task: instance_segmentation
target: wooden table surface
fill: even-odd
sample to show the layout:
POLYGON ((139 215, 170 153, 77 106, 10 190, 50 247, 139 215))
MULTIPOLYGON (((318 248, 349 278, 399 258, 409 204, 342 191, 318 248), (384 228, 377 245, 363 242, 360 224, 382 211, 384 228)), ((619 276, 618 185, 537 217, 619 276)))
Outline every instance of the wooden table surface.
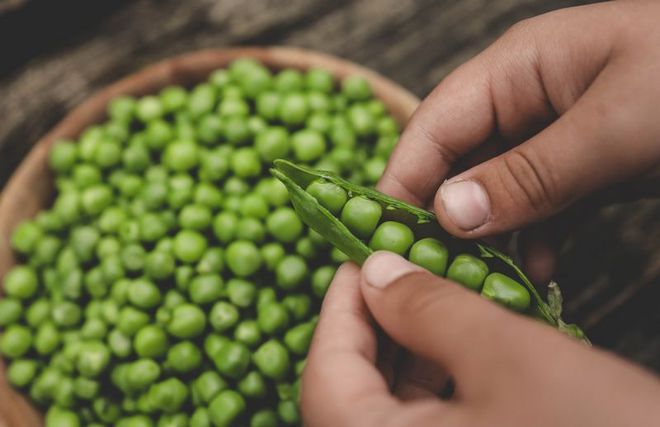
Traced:
MULTIPOLYGON (((258 1, 154 0, 91 2, 84 0, 60 0, 56 2, 32 0, 0 14, 0 188, 34 142, 76 104, 111 81, 159 59, 197 49, 213 47, 280 44, 307 47, 344 57, 383 73, 422 98, 450 71, 480 51, 516 21, 556 8, 585 3, 573 0, 269 0, 258 1)), ((558 278, 566 293, 566 317, 583 325, 594 342, 660 372, 660 220, 660 202, 647 200, 603 209, 571 235, 562 253, 558 278)))

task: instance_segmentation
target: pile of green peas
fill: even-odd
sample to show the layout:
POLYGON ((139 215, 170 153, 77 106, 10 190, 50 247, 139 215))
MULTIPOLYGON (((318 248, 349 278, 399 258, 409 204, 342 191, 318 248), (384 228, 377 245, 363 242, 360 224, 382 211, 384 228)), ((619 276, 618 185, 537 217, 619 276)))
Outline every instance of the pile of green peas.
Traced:
POLYGON ((476 292, 480 292, 482 296, 518 312, 525 312, 530 308, 531 296, 529 292, 522 284, 510 277, 499 272, 490 272, 488 264, 479 257, 468 253, 450 254, 449 248, 439 239, 423 235, 423 228, 397 220, 397 208, 384 209, 380 202, 364 195, 357 195, 335 183, 323 178, 317 178, 306 187, 306 192, 315 198, 317 202, 333 215, 355 236, 361 240, 373 251, 382 250, 393 252, 406 257, 412 262, 439 276, 444 276, 476 292))
POLYGON ((51 207, 17 226, 10 242, 22 262, 6 273, 0 305, 0 352, 8 363, 7 376, 13 386, 25 392, 45 413, 46 426, 242 426, 260 427, 300 424, 298 401, 301 375, 321 300, 343 255, 303 224, 291 207, 286 187, 267 173, 275 158, 287 158, 333 172, 369 186, 378 180, 399 134, 398 125, 372 93, 365 79, 353 76, 338 83, 322 69, 272 71, 252 59, 239 59, 192 88, 172 86, 142 98, 121 96, 108 103, 108 121, 86 129, 77 140, 60 140, 50 149, 49 164, 55 175, 57 195, 51 207))

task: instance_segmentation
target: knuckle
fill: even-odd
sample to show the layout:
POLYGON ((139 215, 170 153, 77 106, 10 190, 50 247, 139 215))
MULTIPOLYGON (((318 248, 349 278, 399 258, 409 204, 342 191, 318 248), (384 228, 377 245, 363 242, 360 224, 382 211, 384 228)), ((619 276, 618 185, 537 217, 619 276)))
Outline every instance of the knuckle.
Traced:
POLYGON ((503 156, 504 166, 503 170, 506 174, 503 179, 509 193, 521 206, 528 207, 535 211, 547 213, 548 209, 560 204, 558 187, 555 176, 547 166, 532 151, 516 148, 503 156))

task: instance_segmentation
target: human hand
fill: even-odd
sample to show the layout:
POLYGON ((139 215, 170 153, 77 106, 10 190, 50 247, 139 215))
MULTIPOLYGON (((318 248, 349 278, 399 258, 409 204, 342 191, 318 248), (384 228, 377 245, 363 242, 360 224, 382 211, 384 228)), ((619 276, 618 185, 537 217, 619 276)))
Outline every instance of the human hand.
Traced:
MULTIPOLYGON (((490 47, 446 77, 421 105, 406 128, 379 185, 381 191, 420 205, 432 204, 442 226, 457 237, 472 238, 495 235, 547 219, 589 194, 624 182, 626 197, 660 192, 660 122, 657 118, 657 101, 660 97, 660 28, 657 24, 660 1, 618 1, 560 10, 526 20, 515 26, 490 47)), ((554 267, 554 249, 560 242, 557 224, 564 226, 558 219, 551 228, 536 226, 532 234, 537 238, 522 238, 529 253, 522 255, 526 269, 537 283, 547 283, 554 267)))
POLYGON ((660 383, 649 374, 606 353, 583 345, 534 320, 513 314, 449 281, 436 276, 391 253, 377 252, 367 260, 361 271, 353 264, 343 264, 327 294, 303 375, 302 394, 302 413, 305 425, 312 427, 335 426, 349 427, 448 426, 504 426, 508 427, 660 425, 660 410, 656 402, 660 396, 660 383), (377 340, 372 319, 392 338, 409 350, 448 372, 454 380, 455 392, 450 400, 441 400, 435 397, 444 382, 432 377, 423 383, 410 383, 407 378, 387 379, 378 368, 377 340), (405 399, 411 388, 426 389, 427 397, 410 400, 405 399))

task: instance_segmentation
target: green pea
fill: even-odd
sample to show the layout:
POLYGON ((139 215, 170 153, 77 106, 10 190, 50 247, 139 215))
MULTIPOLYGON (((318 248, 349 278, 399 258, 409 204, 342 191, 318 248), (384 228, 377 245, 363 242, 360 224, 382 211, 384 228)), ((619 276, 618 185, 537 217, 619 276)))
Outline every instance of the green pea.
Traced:
POLYGON ((237 177, 246 178, 258 176, 261 172, 262 167, 258 152, 254 148, 245 147, 236 150, 232 154, 230 162, 231 168, 237 177))
POLYGON ((245 100, 238 97, 234 97, 226 98, 219 104, 218 112, 221 117, 238 117, 242 120, 244 116, 248 116, 250 110, 249 106, 245 100))
POLYGON ((241 201, 240 213, 245 216, 250 217, 261 219, 265 218, 268 214, 268 203, 265 198, 265 197, 257 193, 252 193, 245 196, 241 201))
POLYGON ((290 319, 290 316, 287 309, 283 304, 275 302, 267 302, 257 309, 257 320, 259 327, 265 334, 272 335, 282 331, 288 327, 290 319))
POLYGON ((261 373, 267 377, 276 380, 281 380, 288 374, 290 367, 290 358, 287 349, 278 341, 274 339, 271 339, 260 346, 253 355, 253 361, 261 373))
POLYGON ((290 400, 287 400, 278 402, 278 414, 280 419, 287 425, 297 425, 300 421, 300 416, 298 406, 294 401, 290 400))
POLYGON ((187 414, 179 413, 180 414, 166 415, 162 415, 158 420, 157 427, 189 427, 189 419, 187 414))
POLYGON ((381 158, 372 158, 367 161, 364 165, 363 170, 364 170, 365 178, 367 182, 376 184, 384 172, 387 163, 385 159, 381 158))
POLYGON ((121 147, 117 142, 110 140, 101 140, 96 146, 94 150, 93 157, 94 163, 103 169, 107 169, 119 163, 122 157, 121 147))
POLYGON ((161 302, 161 295, 157 286, 152 282, 146 279, 135 279, 128 288, 128 292, 127 294, 129 302, 139 308, 148 309, 155 307, 161 302))
POLYGON ((201 352, 196 345, 189 341, 183 341, 176 344, 170 348, 167 354, 167 361, 173 371, 180 373, 186 373, 191 372, 199 367, 202 362, 202 356, 201 352))
POLYGON ((155 358, 163 355, 166 353, 168 346, 168 341, 166 333, 160 326, 154 325, 146 325, 137 332, 133 341, 134 348, 138 356, 144 358, 155 358))
POLYGON ((237 417, 239 417, 246 409, 246 405, 245 401, 241 395, 235 391, 231 390, 222 390, 210 403, 208 409, 210 418, 214 426, 219 427, 227 427, 231 425, 237 417))
POLYGON ((256 99, 256 110, 259 115, 267 120, 272 121, 277 119, 280 109, 281 100, 281 96, 277 92, 271 91, 266 91, 258 95, 256 99))
POLYGON ((216 209, 222 207, 223 196, 221 191, 214 186, 210 184, 206 183, 199 183, 195 188, 194 196, 193 197, 195 202, 199 205, 204 206, 210 209, 216 209))
POLYGON ((318 91, 325 93, 329 93, 333 91, 334 85, 334 80, 331 74, 327 71, 322 69, 316 68, 312 68, 306 73, 305 78, 305 85, 308 89, 318 91))
POLYGON ((196 262, 201 258, 207 247, 207 240, 203 235, 195 231, 189 230, 182 230, 177 233, 174 240, 174 253, 177 258, 182 261, 188 263, 196 262))
POLYGON ((141 245, 135 244, 130 244, 123 247, 120 256, 123 264, 126 270, 135 272, 140 270, 143 268, 146 254, 144 249, 141 245))
POLYGON ((122 154, 122 163, 126 170, 137 173, 142 172, 150 165, 151 161, 150 155, 148 149, 144 146, 136 144, 132 144, 125 148, 122 154))
POLYGON ((201 163, 199 171, 200 178, 206 181, 216 181, 222 179, 229 172, 229 158, 216 150, 205 152, 200 160, 201 163))
POLYGON ((447 248, 443 243, 436 239, 432 238, 424 238, 414 243, 410 250, 409 258, 411 262, 425 268, 436 275, 444 276, 446 271, 449 253, 447 248))
POLYGON ((485 262, 478 258, 467 254, 461 254, 454 259, 447 270, 447 278, 456 282, 470 289, 477 291, 481 290, 484 281, 489 271, 488 267, 485 262))
POLYGON ((324 297, 334 277, 336 270, 335 266, 321 266, 312 274, 311 281, 311 287, 312 291, 317 297, 322 298, 324 297))
POLYGON ((204 330, 206 323, 206 317, 203 311, 195 305, 189 304, 182 304, 174 308, 171 320, 167 327, 168 332, 172 335, 178 338, 192 338, 201 334, 204 330))
POLYGON ((203 373, 193 381, 193 392, 197 394, 203 403, 209 403, 220 391, 228 389, 228 384, 217 372, 209 370, 203 373))
POLYGON ((227 265, 232 272, 238 276, 245 277, 252 275, 260 268, 262 262, 260 252, 254 243, 244 240, 240 240, 233 242, 227 247, 226 256, 227 265))
POLYGON ((132 390, 141 390, 145 389, 154 383, 161 376, 161 367, 157 362, 149 358, 142 358, 131 363, 128 367, 126 373, 126 380, 132 390))
POLYGON ((372 94, 370 86, 366 79, 360 76, 350 76, 343 79, 341 83, 342 94, 350 100, 357 101, 361 101, 370 98, 372 94))
POLYGON ((113 354, 119 358, 125 358, 131 355, 132 351, 132 343, 130 337, 126 335, 117 329, 114 329, 108 333, 107 340, 108 346, 110 350, 113 354))
POLYGON ((240 315, 238 309, 233 305, 224 301, 218 301, 212 308, 209 314, 209 322, 214 330, 221 332, 227 331, 231 328, 238 322, 240 315))
POLYGON ((307 265, 305 261, 302 257, 295 255, 287 255, 278 264, 275 271, 277 285, 286 290, 294 289, 301 285, 303 280, 307 277, 307 265))
POLYGON ((32 250, 41 239, 43 235, 43 231, 34 221, 23 221, 15 228, 12 234, 10 243, 12 248, 22 254, 27 254, 32 251, 32 250))
POLYGON ((280 120, 287 125, 291 126, 300 125, 304 123, 309 113, 309 107, 305 95, 301 93, 291 92, 283 96, 280 107, 280 120))
POLYGON ((241 343, 230 341, 220 348, 213 358, 213 361, 220 374, 233 379, 237 379, 244 375, 250 362, 250 352, 246 346, 241 343))
POLYGON ((21 388, 25 387, 30 384, 35 377, 37 372, 38 366, 36 360, 26 359, 16 359, 10 363, 7 369, 7 377, 9 381, 13 386, 21 388))
POLYGON ((53 303, 51 307, 51 316, 55 324, 61 327, 70 327, 78 324, 82 315, 81 308, 75 303, 68 301, 58 301, 60 302, 53 303))
POLYGON ((331 260, 336 263, 342 263, 350 260, 350 258, 340 250, 337 248, 333 247, 331 250, 331 260))
POLYGON ((199 159, 199 151, 197 146, 192 142, 183 140, 181 141, 174 142, 168 145, 163 154, 163 163, 170 169, 177 172, 187 171, 198 165, 199 159))
POLYGON ((221 276, 214 274, 205 274, 194 277, 191 281, 188 288, 190 299, 193 302, 197 304, 207 304, 216 301, 224 293, 224 284, 221 276))
POLYGON ((211 223, 212 218, 211 214, 211 210, 207 207, 200 205, 187 205, 179 212, 179 225, 185 229, 202 230, 208 227, 211 223))
POLYGON ((234 213, 228 212, 221 212, 214 218, 213 223, 213 232, 216 238, 222 243, 228 243, 233 239, 235 235, 238 222, 238 217, 234 213))
POLYGON ((129 306, 121 308, 116 326, 119 331, 130 337, 134 336, 137 332, 145 326, 150 323, 150 316, 146 313, 136 308, 129 306))
POLYGON ((282 244, 276 242, 268 243, 261 247, 261 255, 265 265, 267 269, 271 271, 275 269, 276 266, 279 262, 285 255, 285 250, 282 244))
POLYGON ((51 406, 47 412, 45 418, 45 425, 48 427, 77 427, 81 426, 79 417, 77 416, 75 412, 63 409, 56 406, 51 406))
POLYGON ((29 267, 20 265, 14 267, 5 275, 4 282, 4 290, 7 296, 23 300, 32 297, 38 288, 38 279, 34 270, 29 267))
POLYGON ((214 108, 216 100, 216 94, 213 86, 209 84, 204 83, 196 86, 190 93, 188 100, 188 110, 193 117, 199 117, 206 113, 210 112, 214 108))
POLYGON ((369 245, 374 251, 383 250, 394 252, 400 255, 405 255, 414 242, 414 236, 412 230, 404 224, 392 221, 387 221, 378 226, 369 243, 369 245))
POLYGON ((190 419, 189 426, 192 427, 211 427, 211 423, 210 416, 206 407, 197 407, 193 413, 190 419))
POLYGON ((0 327, 5 327, 13 323, 14 323, 20 319, 23 310, 22 307, 21 302, 17 299, 9 297, 5 297, 0 300, 0 327))
POLYGON ((224 265, 224 253, 222 249, 218 247, 214 248, 209 248, 204 254, 198 263, 196 267, 196 271, 201 274, 212 273, 218 273, 222 272, 224 265))
POLYGON ((261 398, 266 396, 267 392, 267 388, 266 381, 260 373, 256 371, 251 371, 244 376, 238 383, 237 388, 240 393, 247 398, 261 398))
POLYGON ((276 159, 285 157, 288 153, 290 149, 289 135, 285 127, 273 126, 265 129, 258 133, 255 140, 255 147, 261 158, 266 162, 271 162, 276 159))
POLYGON ((237 341, 242 343, 251 348, 257 345, 261 340, 261 332, 258 325, 257 321, 250 319, 240 322, 236 327, 234 333, 234 339, 237 341))
POLYGON ((188 388, 183 382, 176 378, 171 378, 152 385, 149 390, 150 399, 155 408, 159 409, 167 413, 174 413, 180 410, 188 398, 189 393, 188 388))
POLYGON ((207 335, 204 341, 204 350, 207 356, 212 359, 217 356, 217 355, 222 348, 227 345, 230 341, 227 337, 212 333, 207 335))
MULTIPOLYGON (((230 144, 235 145, 242 144, 250 139, 251 133, 248 122, 245 117, 241 114, 228 115, 227 113, 223 114, 223 111, 228 109, 226 106, 236 104, 240 107, 241 110, 245 110, 246 103, 240 101, 230 101, 228 100, 221 104, 221 115, 227 115, 224 127, 224 137, 230 144)), ((235 110, 239 108, 231 108, 235 110)))
POLYGON ((75 145, 72 141, 66 140, 58 140, 52 147, 49 152, 48 160, 48 164, 51 169, 58 173, 65 173, 71 170, 77 159, 77 150, 75 145))
POLYGON ((173 127, 167 122, 161 119, 157 119, 148 123, 144 131, 146 146, 154 152, 161 152, 171 140, 176 136, 173 127))
POLYGON ((339 214, 349 198, 346 191, 339 186, 331 182, 323 180, 315 180, 307 187, 306 191, 311 195, 316 198, 319 203, 333 214, 339 214))
POLYGON ((488 299, 496 302, 516 311, 521 312, 525 311, 530 305, 530 295, 528 290, 522 285, 516 281, 505 275, 500 273, 490 273, 485 280, 481 295, 488 299))
POLYGON ((256 190, 262 194, 270 205, 275 207, 279 207, 287 203, 289 200, 288 192, 285 186, 278 180, 274 178, 270 178, 260 181, 256 190))
POLYGON ((291 143, 295 157, 300 161, 305 162, 310 162, 319 158, 325 153, 326 147, 326 142, 322 135, 316 131, 309 129, 303 129, 292 134, 291 143))
POLYGON ((347 201, 342 210, 340 220, 353 233, 357 236, 365 239, 373 234, 382 216, 382 208, 378 202, 369 199, 363 196, 358 196, 347 201))
POLYGON ((227 296, 233 305, 243 308, 247 308, 252 304, 256 296, 256 286, 252 283, 246 280, 237 278, 232 278, 227 283, 227 296))
POLYGON ((108 365, 110 361, 110 353, 108 348, 101 341, 88 341, 81 345, 80 347, 76 365, 78 370, 83 376, 92 377, 99 375, 108 365))
POLYGON ((25 318, 27 323, 30 327, 35 328, 47 320, 50 316, 50 301, 44 298, 40 298, 32 303, 28 308, 25 313, 25 318))
POLYGON ((278 416, 274 411, 265 409, 257 411, 253 414, 250 420, 250 427, 277 427, 279 424, 278 416))
POLYGON ((282 207, 277 209, 268 216, 266 222, 266 227, 269 233, 277 240, 283 243, 289 243, 298 239, 303 229, 303 225, 294 210, 288 207, 282 207))
POLYGON ((240 219, 237 225, 236 236, 237 239, 251 241, 259 243, 263 241, 266 235, 266 231, 265 227, 262 222, 255 218, 249 217, 244 218, 240 219))
POLYGON ((306 323, 300 324, 289 330, 284 337, 284 342, 291 352, 298 355, 305 355, 309 348, 316 325, 312 322, 308 322, 306 323))
POLYGON ((162 280, 172 276, 174 274, 176 265, 174 257, 170 254, 161 250, 155 250, 146 256, 144 263, 144 271, 147 277, 156 280, 162 280))
POLYGON ((281 71, 276 75, 274 83, 276 89, 281 92, 285 93, 302 89, 304 84, 304 78, 300 71, 288 68, 281 71))
POLYGON ((299 321, 305 318, 309 315, 311 308, 312 303, 310 297, 305 294, 300 293, 296 294, 289 294, 283 298, 282 302, 286 307, 289 311, 295 320, 299 321))
POLYGON ((94 255, 94 251, 100 238, 99 232, 91 226, 80 226, 73 229, 70 238, 70 244, 74 252, 78 259, 84 262, 92 259, 94 255))
POLYGON ((98 340, 103 339, 107 333, 107 326, 104 320, 97 318, 90 318, 85 321, 80 331, 83 338, 91 340, 95 339, 98 340))

